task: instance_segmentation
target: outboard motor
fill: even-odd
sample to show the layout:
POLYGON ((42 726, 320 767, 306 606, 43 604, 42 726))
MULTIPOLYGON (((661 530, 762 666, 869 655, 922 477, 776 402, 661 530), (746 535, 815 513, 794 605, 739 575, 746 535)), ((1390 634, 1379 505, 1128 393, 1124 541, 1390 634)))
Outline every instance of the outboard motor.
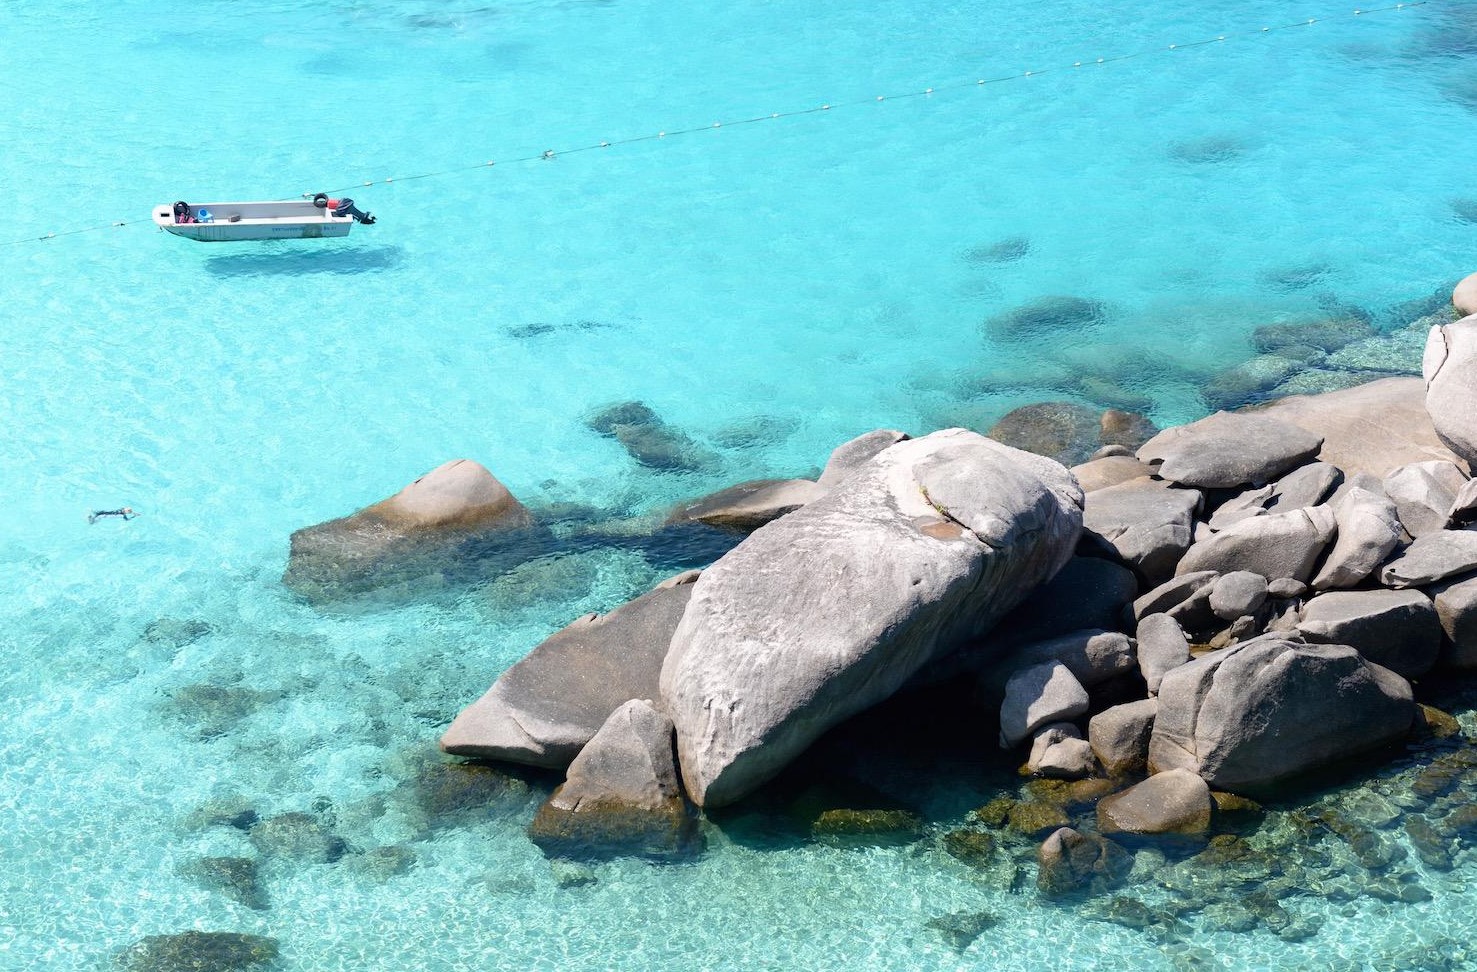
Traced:
POLYGON ((367 225, 375 224, 375 218, 372 214, 364 212, 355 207, 354 202, 351 198, 345 198, 339 201, 339 205, 333 210, 333 215, 339 217, 350 215, 359 223, 367 225))
POLYGON ((332 199, 325 193, 319 193, 314 196, 312 201, 315 207, 322 209, 332 208, 332 215, 337 217, 352 216, 356 221, 366 225, 372 225, 376 221, 374 216, 358 209, 351 198, 345 198, 340 200, 332 199))

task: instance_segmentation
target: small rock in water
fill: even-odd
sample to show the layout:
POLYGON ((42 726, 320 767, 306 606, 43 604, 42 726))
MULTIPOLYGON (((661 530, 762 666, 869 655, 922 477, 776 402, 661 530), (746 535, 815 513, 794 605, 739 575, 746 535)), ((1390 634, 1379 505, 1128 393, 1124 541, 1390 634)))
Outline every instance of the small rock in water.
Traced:
POLYGON ((819 842, 838 847, 892 846, 910 843, 921 835, 922 821, 916 814, 902 810, 868 810, 832 809, 823 812, 812 826, 812 836, 819 842))
POLYGON ((241 904, 254 910, 265 910, 269 907, 265 888, 260 880, 258 865, 254 859, 237 857, 206 857, 187 865, 181 869, 183 873, 198 880, 204 887, 221 892, 241 904))
POLYGON ((556 885, 562 889, 569 889, 588 886, 597 883, 598 879, 593 869, 586 865, 563 858, 555 858, 550 860, 550 869, 556 885))
POLYGON ((213 632, 214 628, 207 622, 197 619, 183 619, 168 617, 163 617, 150 622, 145 628, 143 636, 149 642, 179 648, 188 645, 213 632))
POLYGON ((180 934, 149 936, 134 944, 119 956, 118 963, 123 972, 234 972, 262 967, 274 961, 280 955, 277 940, 268 937, 232 932, 211 932, 189 931, 180 934))
POLYGON ((1333 268, 1327 264, 1315 263, 1287 267, 1265 271, 1258 275, 1259 281, 1275 289, 1283 291, 1301 290, 1320 282, 1332 272, 1333 268))
POLYGON ((259 820, 258 814, 247 797, 237 796, 228 796, 211 800, 185 816, 181 822, 181 827, 187 831, 201 830, 213 826, 227 826, 242 830, 250 830, 259 820))
POLYGON ((974 264, 997 264, 1018 261, 1030 251, 1031 244, 1029 238, 1022 236, 1016 236, 1003 239, 992 244, 984 244, 968 249, 963 256, 965 261, 974 264))
POLYGON ((1046 341, 1057 341, 1070 334, 1103 325, 1107 322, 1107 307, 1103 302, 1074 296, 1049 296, 986 320, 984 327, 987 335, 998 339, 1034 339, 1046 341))
POLYGON ((361 854, 350 855, 345 860, 356 872, 371 880, 382 883, 392 877, 406 872, 416 863, 417 855, 411 847, 399 844, 372 848, 361 854))
POLYGON ((250 841, 265 856, 309 863, 331 863, 342 857, 346 849, 345 841, 329 831, 314 815, 301 812, 290 812, 263 820, 250 829, 250 841))
POLYGON ((1477 223, 1477 198, 1463 197, 1451 199, 1449 204, 1453 214, 1458 221, 1469 223, 1477 223))
POLYGON ((1211 135, 1172 143, 1169 149, 1170 156, 1177 161, 1196 165, 1229 163, 1239 158, 1247 151, 1247 145, 1239 137, 1223 135, 1211 135))
POLYGON ((960 861, 973 867, 982 867, 988 864, 994 855, 996 846, 994 837, 988 833, 966 829, 960 829, 946 833, 942 839, 943 849, 951 856, 960 861))
POLYGON ((930 919, 925 926, 940 932, 956 951, 963 952, 982 934, 999 923, 999 918, 988 912, 956 912, 930 919))

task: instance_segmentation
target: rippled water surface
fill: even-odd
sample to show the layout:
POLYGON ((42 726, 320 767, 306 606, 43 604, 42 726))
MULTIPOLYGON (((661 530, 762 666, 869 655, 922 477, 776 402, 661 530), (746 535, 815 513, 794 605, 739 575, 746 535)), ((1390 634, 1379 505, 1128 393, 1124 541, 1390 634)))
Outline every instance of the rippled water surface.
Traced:
MULTIPOLYGON (((1127 927, 1036 900, 1029 855, 973 869, 940 842, 1014 778, 982 736, 977 758, 881 762, 869 782, 923 813, 928 832, 904 847, 837 848, 737 818, 710 830, 708 854, 683 867, 620 861, 573 874, 554 870, 522 832, 549 779, 449 784, 432 744, 451 717, 540 639, 583 612, 608 609, 705 554, 706 547, 636 542, 672 503, 746 478, 812 473, 836 444, 868 428, 986 427, 1015 405, 1044 399, 1132 407, 1165 424, 1203 415, 1214 380, 1254 355, 1256 327, 1337 317, 1368 326, 1363 371, 1409 371, 1413 346, 1401 331, 1474 266, 1477 7, 1447 0, 1354 16, 1346 5, 1216 0, 1151 4, 738 0, 692 5, 635 0, 79 3, 33 0, 0 7, 0 261, 0 486, 0 968, 92 968, 141 938, 196 929, 272 936, 284 969, 782 969, 1463 968, 1476 921, 1467 849, 1443 872, 1413 853, 1406 816, 1425 813, 1449 828, 1471 781, 1416 799, 1401 776, 1367 782, 1399 815, 1362 816, 1399 859, 1366 877, 1424 887, 1430 895, 1339 893, 1347 836, 1288 812, 1248 839, 1282 855, 1292 832, 1311 850, 1283 907, 1310 932, 1223 931, 1197 912, 1127 927), (298 601, 280 583, 291 531, 364 506, 454 456, 477 458, 532 507, 603 524, 610 536, 502 573, 326 610, 298 601), (342 241, 206 246, 154 232, 147 213, 162 202, 283 197, 324 189, 348 193, 380 218, 342 241), (690 449, 680 470, 643 465, 587 422, 600 407, 644 401, 690 449), (299 824, 298 844, 266 850, 242 828, 251 813, 299 824), (259 860, 256 889, 201 873, 207 858, 259 860), (87 524, 86 512, 125 505, 142 516, 87 524), (962 940, 939 918, 987 913, 962 940)), ((1156 909, 1195 893, 1149 881, 1131 892, 1156 909)))

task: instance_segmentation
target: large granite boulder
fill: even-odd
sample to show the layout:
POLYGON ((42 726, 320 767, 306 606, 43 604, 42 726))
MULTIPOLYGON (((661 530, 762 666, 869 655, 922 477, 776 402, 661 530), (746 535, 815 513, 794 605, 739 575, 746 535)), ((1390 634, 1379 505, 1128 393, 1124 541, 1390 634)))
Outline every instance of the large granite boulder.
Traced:
POLYGON ((1180 624, 1168 614, 1160 613, 1147 615, 1139 621, 1136 631, 1137 641, 1137 660, 1149 694, 1156 695, 1165 674, 1190 660, 1189 642, 1180 624))
POLYGON ((1447 639, 1447 649, 1441 661, 1455 668, 1468 670, 1477 668, 1477 576, 1439 582, 1426 589, 1432 598, 1440 622, 1447 639))
POLYGON ((1146 766, 1149 744, 1158 707, 1158 700, 1152 698, 1113 706, 1095 715, 1089 720, 1088 739, 1094 754, 1107 773, 1115 776, 1143 770, 1146 766))
POLYGON ((1010 748, 1030 737, 1040 728, 1051 723, 1067 721, 1086 713, 1089 707, 1089 698, 1085 689, 1067 666, 1057 661, 1048 661, 1016 672, 1007 682, 1000 712, 1000 743, 1003 748, 1010 748))
POLYGON ((1441 647, 1442 629, 1431 599, 1419 591, 1372 590, 1368 591, 1338 591, 1321 594, 1307 601, 1296 628, 1307 642, 1353 646, 1366 658, 1409 679, 1423 675, 1435 665, 1441 647))
POLYGON ((1457 496, 1468 481, 1463 471, 1452 462, 1441 460, 1428 460, 1401 466, 1387 475, 1382 484, 1383 492, 1396 506, 1400 522, 1411 537, 1418 537, 1444 529, 1457 496))
POLYGON ((698 805, 715 806, 738 800, 777 772, 829 727, 891 695, 917 671, 980 635, 1069 560, 1080 533, 1082 495, 1066 468, 965 430, 953 429, 893 445, 835 485, 826 495, 753 533, 703 573, 674 636, 660 677, 662 699, 676 726, 681 769, 688 791, 698 805))
POLYGON ((1154 468, 1160 477, 1174 483, 1199 488, 1229 488, 1267 483, 1309 460, 1318 453, 1323 438, 1300 428, 1259 414, 1218 412, 1198 421, 1164 430, 1138 449, 1137 457, 1154 468))
POLYGON ((1347 477, 1362 472, 1381 479, 1399 465, 1431 459, 1454 459, 1454 455, 1438 437, 1427 410, 1424 383, 1417 377, 1394 377, 1369 382, 1353 387, 1321 394, 1288 396, 1252 413, 1297 425, 1324 440, 1317 457, 1340 468, 1347 477))
POLYGON ((1159 834, 1204 835, 1209 829, 1214 808, 1209 786, 1199 775, 1187 769, 1174 769, 1152 775, 1146 780, 1118 793, 1103 798, 1096 807, 1099 830, 1105 834, 1127 833, 1140 835, 1159 834))
POLYGON ((1477 314, 1444 326, 1433 326, 1429 332, 1422 367, 1426 390, 1425 406, 1440 440, 1466 462, 1469 468, 1477 469, 1477 314))
POLYGON ((1401 540, 1401 526, 1395 505, 1382 495, 1360 487, 1353 487, 1332 503, 1336 524, 1335 543, 1310 583, 1316 589, 1346 588, 1356 586, 1381 565, 1401 540))
POLYGON ((1131 454, 1115 454, 1094 457, 1070 468, 1085 493, 1089 493, 1151 475, 1152 470, 1131 454))
POLYGON ((1176 566, 1176 574, 1182 575, 1211 570, 1224 574, 1236 571, 1250 571, 1270 580, 1290 577, 1306 583, 1312 576, 1315 564, 1334 535, 1336 522, 1334 512, 1326 505, 1245 519, 1191 546, 1176 566))
POLYGON ((331 600, 417 579, 463 560, 496 558, 510 566, 536 555, 541 532, 534 528, 529 511, 486 469, 472 460, 460 459, 445 463, 411 483, 395 495, 345 517, 297 530, 292 536, 284 584, 311 600, 331 600))
POLYGON ((1465 316, 1477 314, 1477 272, 1462 279, 1453 289, 1452 303, 1458 314, 1465 316))
POLYGON ((1195 517, 1202 500, 1199 490, 1175 488, 1166 483, 1148 478, 1140 478, 1086 493, 1084 507, 1084 530, 1101 538, 1127 562, 1135 566, 1153 584, 1172 576, 1176 564, 1192 542, 1195 517))
POLYGON ((1269 635, 1202 656, 1168 673, 1162 681, 1149 755, 1151 772, 1182 768, 1197 772, 1214 788, 1251 795, 1265 792, 1279 783, 1399 739, 1409 730, 1415 711, 1410 684, 1399 675, 1369 661, 1349 646, 1309 645, 1269 635))
POLYGON ((898 430, 880 429, 866 433, 844 443, 833 450, 825 467, 816 483, 824 489, 829 489, 885 449, 910 437, 898 430))
POLYGON ((993 663, 982 679, 985 688, 992 691, 1002 691, 1012 675, 1020 670, 1049 662, 1061 662, 1085 688, 1092 688, 1133 669, 1136 664, 1135 646, 1131 638, 1121 632, 1099 629, 1085 629, 1060 636, 1033 642, 1014 648, 993 663))
POLYGON ((1477 571, 1477 529, 1446 530, 1419 537, 1382 567, 1380 573, 1380 582, 1386 586, 1398 589, 1423 586, 1451 577, 1460 577, 1477 571))
POLYGON ((679 506, 667 518, 667 525, 699 522, 722 529, 749 532, 800 507, 820 495, 822 489, 816 482, 804 479, 773 480, 769 479, 744 482, 679 506))
POLYGON ((504 673, 481 698, 462 711, 440 739, 441 749, 454 755, 496 758, 538 766, 561 767, 569 764, 617 708, 633 698, 655 698, 658 693, 658 677, 673 634, 693 592, 693 576, 688 573, 602 615, 587 615, 551 636, 504 673))
POLYGON ((540 808, 530 826, 529 836, 549 857, 594 858, 628 855, 666 859, 687 856, 701 848, 696 813, 682 793, 674 758, 672 721, 647 701, 637 699, 618 707, 570 765, 566 779, 540 808))

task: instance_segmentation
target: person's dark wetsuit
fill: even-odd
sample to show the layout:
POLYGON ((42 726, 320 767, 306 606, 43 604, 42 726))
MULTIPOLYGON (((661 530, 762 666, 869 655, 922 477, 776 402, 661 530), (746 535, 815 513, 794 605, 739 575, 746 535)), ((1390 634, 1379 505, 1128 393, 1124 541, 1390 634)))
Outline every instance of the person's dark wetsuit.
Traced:
POLYGON ((115 516, 123 518, 125 521, 140 515, 130 508, 125 507, 115 510, 106 510, 94 511, 88 515, 88 519, 89 523, 94 523, 101 517, 115 516))

